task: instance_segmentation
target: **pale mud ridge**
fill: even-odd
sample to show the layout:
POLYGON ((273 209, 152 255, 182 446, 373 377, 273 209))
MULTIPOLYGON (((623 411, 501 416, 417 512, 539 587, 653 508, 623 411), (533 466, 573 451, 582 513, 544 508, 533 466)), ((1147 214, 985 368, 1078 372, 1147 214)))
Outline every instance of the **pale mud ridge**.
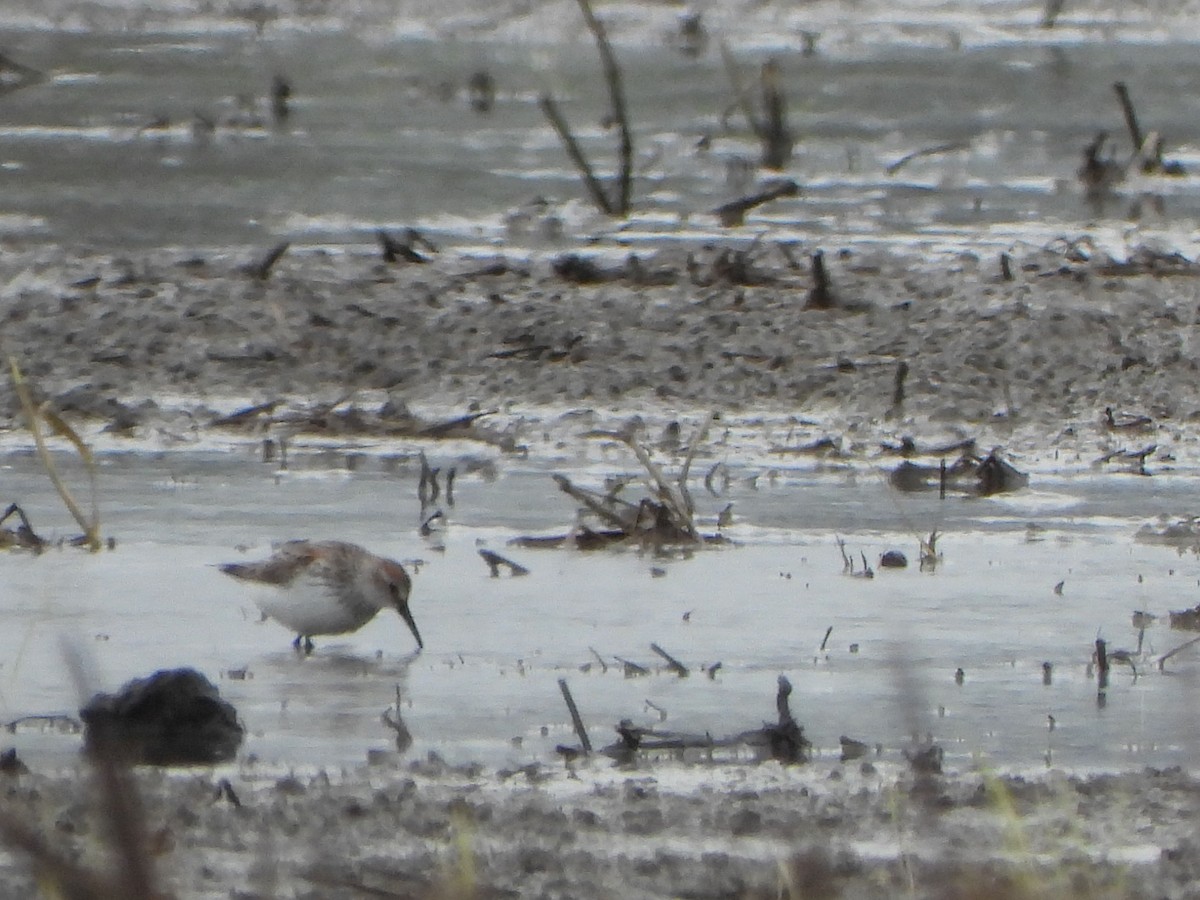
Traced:
MULTIPOLYGON (((1051 773, 1032 778, 965 775, 917 780, 909 773, 883 774, 859 763, 782 768, 772 764, 680 770, 670 762, 636 772, 586 764, 577 777, 555 768, 495 773, 428 762, 397 767, 387 763, 342 773, 272 776, 246 769, 229 773, 230 793, 213 774, 138 772, 159 883, 176 896, 200 898, 516 897, 529 898, 1005 897, 1178 898, 1194 896, 1199 864, 1194 822, 1200 811, 1200 783, 1177 770, 1085 777, 1051 773)), ((94 869, 104 865, 107 827, 87 778, 5 776, 6 810, 43 829, 57 848, 94 869)), ((3 858, 0 897, 33 897, 34 883, 25 860, 3 858)))
MULTIPOLYGON (((716 247, 645 255, 635 267, 619 260, 597 262, 607 281, 578 284, 555 273, 552 258, 527 261, 440 256, 426 265, 384 266, 372 252, 290 251, 264 282, 241 271, 255 253, 198 253, 164 250, 126 258, 80 255, 51 248, 9 249, 0 258, 0 335, 36 389, 65 412, 122 435, 185 442, 239 402, 331 403, 353 392, 353 402, 372 408, 492 409, 525 422, 545 421, 570 409, 670 417, 714 410, 733 420, 807 421, 846 439, 845 450, 872 450, 895 436, 969 435, 1013 450, 1086 460, 1119 446, 1157 443, 1157 459, 1182 466, 1196 456, 1193 425, 1200 415, 1197 278, 1192 268, 1175 266, 1170 275, 1130 274, 1153 265, 1120 267, 1039 250, 1013 260, 1014 281, 1001 280, 998 260, 969 254, 928 259, 869 250, 826 254, 840 309, 805 309, 811 280, 803 253, 792 267, 774 247, 755 252, 744 285, 723 276, 716 247), (1154 419, 1135 433, 1109 433, 1103 426, 1104 408, 1154 419), (899 363, 908 364, 903 407, 892 409, 899 363)), ((7 382, 0 389, 0 411, 14 428, 20 423, 16 398, 7 382)))

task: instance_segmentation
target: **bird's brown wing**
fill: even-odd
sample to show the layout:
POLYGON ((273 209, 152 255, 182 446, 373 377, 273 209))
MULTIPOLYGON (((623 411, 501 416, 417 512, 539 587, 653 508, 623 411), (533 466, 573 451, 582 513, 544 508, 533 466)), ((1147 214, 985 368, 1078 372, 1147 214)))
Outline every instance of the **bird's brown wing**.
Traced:
POLYGON ((273 585, 288 585, 321 556, 317 549, 307 541, 291 541, 284 544, 268 559, 255 563, 233 563, 220 565, 220 570, 226 574, 239 579, 273 585))

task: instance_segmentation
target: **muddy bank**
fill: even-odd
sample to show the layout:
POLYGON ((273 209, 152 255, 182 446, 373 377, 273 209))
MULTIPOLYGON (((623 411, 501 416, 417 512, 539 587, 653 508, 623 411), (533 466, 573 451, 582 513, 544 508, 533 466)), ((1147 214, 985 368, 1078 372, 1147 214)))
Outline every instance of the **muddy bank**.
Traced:
MULTIPOLYGON (((1099 455, 1122 446, 1157 445, 1150 462, 1184 462, 1195 452, 1190 428, 1200 414, 1200 387, 1192 348, 1197 336, 1196 267, 1178 259, 1148 255, 1119 262, 1064 246, 1013 258, 1005 281, 998 260, 971 255, 927 260, 865 249, 826 255, 837 304, 831 309, 811 309, 809 257, 767 246, 741 258, 727 248, 666 251, 651 256, 589 260, 434 257, 427 264, 385 265, 374 252, 289 251, 265 279, 246 272, 254 254, 161 252, 124 258, 98 257, 49 249, 9 249, 0 262, 0 318, 5 344, 42 395, 65 411, 112 433, 186 443, 244 404, 273 403, 255 422, 266 427, 290 406, 342 413, 290 421, 293 430, 355 431, 349 408, 382 418, 489 411, 500 430, 553 421, 566 410, 669 419, 716 410, 731 419, 808 423, 864 451, 901 434, 932 438, 958 434, 1030 452, 1099 455)), ((16 428, 18 404, 8 383, 0 387, 0 412, 16 428)))
MULTIPOLYGON (((1176 770, 1087 777, 991 777, 970 773, 918 781, 910 774, 853 763, 780 768, 772 764, 689 768, 666 762, 639 772, 586 764, 576 776, 555 767, 496 773, 426 762, 399 767, 387 762, 349 772, 271 775, 246 768, 223 775, 138 773, 157 882, 180 897, 606 897, 662 897, 891 896, 938 897, 1190 897, 1196 878, 1194 818, 1200 811, 1196 780, 1176 770)), ((54 846, 93 869, 102 869, 110 828, 96 806, 94 786, 84 791, 76 778, 25 774, 6 778, 6 811, 43 831, 54 846)), ((35 888, 26 861, 19 856, 5 856, 2 897, 25 897, 35 888)))

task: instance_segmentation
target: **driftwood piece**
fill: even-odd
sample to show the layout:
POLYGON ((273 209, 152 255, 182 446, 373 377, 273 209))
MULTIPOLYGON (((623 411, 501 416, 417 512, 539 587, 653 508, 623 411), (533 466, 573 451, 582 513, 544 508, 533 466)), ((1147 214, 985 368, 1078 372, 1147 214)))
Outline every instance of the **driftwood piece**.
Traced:
POLYGON ((1200 636, 1187 641, 1158 658, 1157 665, 1160 671, 1163 671, 1165 662, 1180 652, 1193 646, 1200 642, 1200 636))
POLYGON ((276 245, 264 256, 256 262, 251 263, 245 268, 246 273, 257 280, 264 281, 268 279, 274 267, 290 247, 290 241, 282 241, 276 245))
POLYGON ((665 660, 669 668, 681 678, 688 677, 690 673, 687 667, 685 666, 656 643, 650 643, 650 649, 665 660))
POLYGON ((19 523, 16 529, 0 529, 0 548, 15 548, 31 550, 39 552, 47 548, 47 542, 34 531, 30 521, 22 508, 17 503, 11 503, 0 518, 0 526, 12 516, 19 518, 19 523))
POLYGON ((965 150, 970 150, 970 141, 965 141, 945 143, 912 151, 895 162, 888 165, 885 169, 887 175, 892 176, 909 163, 918 158, 965 150))
POLYGON ((637 663, 618 656, 613 657, 622 665, 624 677, 628 678, 635 677, 645 677, 651 674, 648 668, 637 663))
POLYGON ((630 528, 629 524, 623 517, 606 505, 592 493, 577 487, 565 476, 555 473, 552 478, 561 490, 580 503, 599 518, 623 534, 629 534, 630 528))
POLYGON ((529 569, 492 551, 481 548, 478 552, 489 568, 491 577, 499 577, 501 567, 507 567, 512 577, 524 576, 529 574, 529 569))
POLYGON ((216 419, 210 423, 212 427, 227 428, 241 426, 265 416, 271 415, 282 401, 276 398, 270 401, 245 407, 227 415, 216 419))
POLYGON ((377 240, 380 245, 383 260, 388 263, 395 263, 401 261, 418 264, 427 263, 428 259, 415 250, 411 238, 411 229, 409 240, 401 240, 383 229, 378 229, 376 233, 377 240))
POLYGON ((780 675, 778 681, 778 687, 776 701, 778 720, 776 725, 765 725, 762 730, 773 758, 786 764, 806 762, 812 744, 804 737, 802 728, 795 720, 790 710, 789 698, 793 688, 786 676, 780 675))
POLYGON ((592 746, 581 716, 569 689, 566 679, 560 678, 558 682, 572 720, 573 726, 585 754, 592 754, 592 746))
POLYGON ((498 410, 487 410, 483 411, 470 413, 450 419, 431 424, 422 428, 418 432, 418 436, 440 438, 458 432, 468 431, 479 419, 495 414, 498 410))
MULTIPOLYGON (((638 752, 701 750, 707 751, 711 759, 711 752, 718 749, 748 746, 763 749, 773 758, 786 764, 801 763, 808 760, 812 744, 804 737, 802 728, 792 716, 789 701, 792 686, 786 677, 780 675, 776 700, 777 722, 726 737, 714 738, 711 734, 656 730, 637 726, 629 719, 622 719, 615 728, 620 740, 600 751, 624 763, 630 763, 638 752)), ((709 669, 710 678, 720 666, 719 662, 709 669)))
POLYGON ((607 663, 594 647, 589 646, 588 648, 600 666, 602 674, 606 674, 608 669, 608 665, 607 663))
POLYGON ((795 181, 788 179, 765 188, 757 193, 745 196, 718 206, 713 211, 723 227, 735 227, 743 225, 746 213, 763 204, 785 197, 797 196, 801 188, 795 181))

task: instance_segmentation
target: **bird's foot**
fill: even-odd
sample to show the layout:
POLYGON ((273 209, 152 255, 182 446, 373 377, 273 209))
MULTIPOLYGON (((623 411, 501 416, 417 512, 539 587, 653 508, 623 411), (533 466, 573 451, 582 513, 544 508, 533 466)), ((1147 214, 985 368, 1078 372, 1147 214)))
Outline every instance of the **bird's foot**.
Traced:
POLYGON ((314 648, 314 644, 311 637, 303 635, 297 635, 292 644, 297 652, 301 652, 306 656, 311 654, 314 648))

